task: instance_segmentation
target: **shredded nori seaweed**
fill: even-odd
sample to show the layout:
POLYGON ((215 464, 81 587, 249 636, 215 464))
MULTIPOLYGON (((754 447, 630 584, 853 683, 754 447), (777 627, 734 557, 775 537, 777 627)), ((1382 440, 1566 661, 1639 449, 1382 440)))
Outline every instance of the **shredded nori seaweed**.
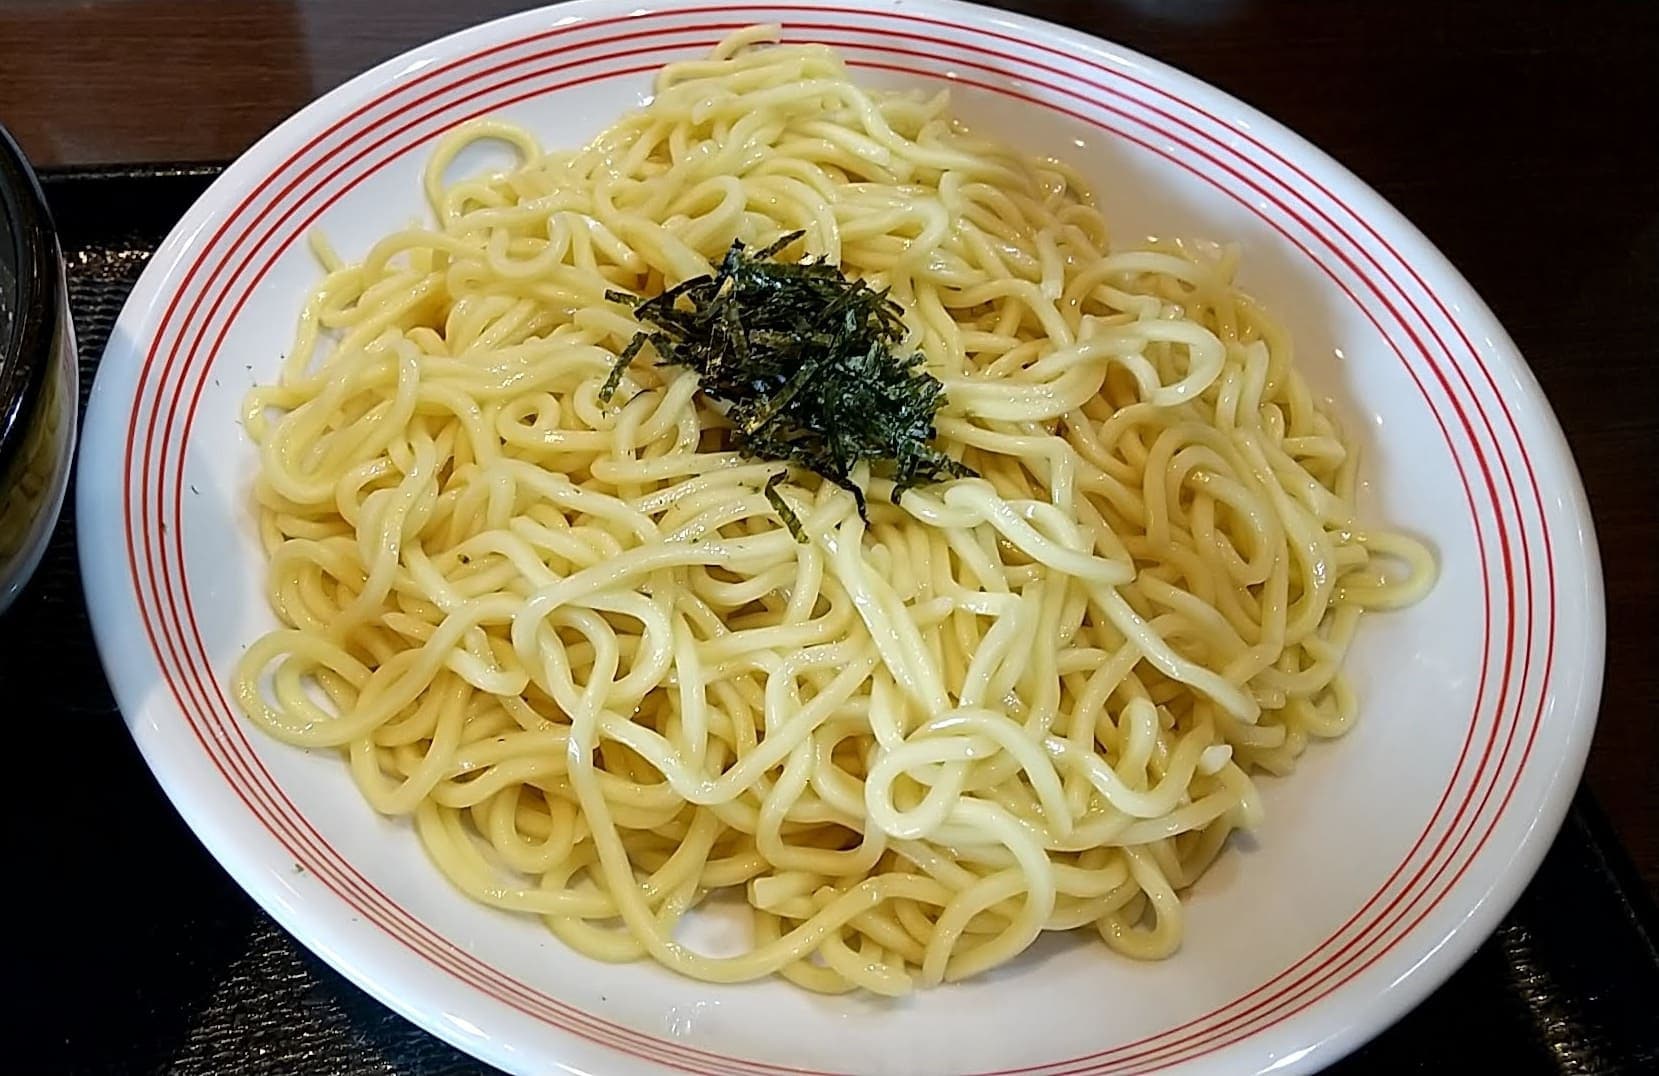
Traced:
MULTIPOLYGON (((599 396, 606 403, 646 342, 654 348, 662 365, 683 365, 698 374, 700 391, 726 405, 739 450, 751 457, 789 462, 815 472, 852 493, 862 516, 866 513, 865 495, 850 476, 858 462, 869 461, 873 473, 894 481, 892 500, 916 485, 974 474, 968 467, 933 447, 935 414, 946 401, 943 385, 924 370, 920 354, 897 354, 903 336, 902 309, 883 291, 849 278, 822 258, 783 263, 774 257, 803 234, 796 231, 751 254, 741 241, 734 242, 714 275, 693 278, 648 299, 610 290, 607 299, 632 306, 637 320, 651 327, 635 336, 620 355, 599 396)), ((767 486, 772 501, 778 475, 767 486)))
POLYGON ((771 476, 763 487, 763 493, 768 502, 783 521, 793 538, 800 544, 807 544, 809 539, 797 515, 784 500, 781 494, 777 492, 777 488, 788 475, 788 471, 780 471, 771 476))

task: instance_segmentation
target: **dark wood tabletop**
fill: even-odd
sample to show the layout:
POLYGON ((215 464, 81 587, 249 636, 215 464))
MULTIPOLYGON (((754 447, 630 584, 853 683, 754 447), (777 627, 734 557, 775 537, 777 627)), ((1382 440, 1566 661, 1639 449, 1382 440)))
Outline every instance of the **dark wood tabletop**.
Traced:
MULTIPOLYGON (((1561 420, 1589 490, 1607 582, 1609 639, 1603 702, 1588 780, 1652 892, 1659 893, 1659 630, 1654 561, 1659 550, 1659 156, 1659 4, 1590 0, 1570 4, 1523 0, 1329 0, 1027 0, 1007 6, 1096 33, 1186 70, 1276 117, 1331 153, 1412 219, 1474 283, 1521 346, 1561 420)), ((0 117, 41 167, 129 162, 230 159, 295 108, 352 74, 419 42, 487 17, 534 5, 502 0, 377 0, 347 3, 330 0, 0 0, 0 117)))

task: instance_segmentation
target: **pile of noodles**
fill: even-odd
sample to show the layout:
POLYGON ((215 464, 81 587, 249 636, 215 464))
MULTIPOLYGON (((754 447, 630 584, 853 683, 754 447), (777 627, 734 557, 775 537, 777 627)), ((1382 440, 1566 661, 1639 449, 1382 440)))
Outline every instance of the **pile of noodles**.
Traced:
POLYGON ((1261 816, 1251 774, 1287 772, 1310 739, 1341 734, 1356 718, 1340 667, 1363 611, 1411 602, 1432 583, 1433 561, 1415 541, 1357 527, 1355 452, 1297 375, 1286 333, 1233 283, 1234 253, 1190 244, 1113 248, 1105 219, 1076 171, 973 134, 948 113, 946 97, 861 90, 827 47, 769 47, 760 27, 732 36, 706 60, 664 67, 653 100, 576 152, 546 152, 528 131, 489 120, 450 133, 425 172, 435 226, 391 233, 353 265, 317 245, 326 267, 277 382, 251 394, 244 419, 262 458, 256 486, 272 602, 283 624, 248 651, 233 685, 250 718, 288 743, 340 748, 362 793, 379 812, 410 816, 430 856, 455 885, 485 904, 538 916, 571 947, 608 961, 651 957, 684 974, 722 983, 780 973, 811 990, 892 993, 979 973, 1017 956, 1043 931, 1088 928, 1121 954, 1156 959, 1181 943, 1180 898, 1237 829, 1261 816), (636 361, 609 404, 598 391, 639 326, 605 289, 650 294, 709 271, 736 238, 758 246, 800 228, 805 249, 890 292, 947 399, 935 444, 980 475, 904 492, 862 472, 871 505, 866 523, 847 492, 799 468, 779 490, 809 538, 797 543, 761 490, 781 464, 745 457, 689 369, 636 361), (686 913, 722 893, 752 908, 752 945, 738 956, 699 955, 675 939, 686 913), (445 184, 454 155, 480 138, 510 142, 520 161, 509 172, 445 184))

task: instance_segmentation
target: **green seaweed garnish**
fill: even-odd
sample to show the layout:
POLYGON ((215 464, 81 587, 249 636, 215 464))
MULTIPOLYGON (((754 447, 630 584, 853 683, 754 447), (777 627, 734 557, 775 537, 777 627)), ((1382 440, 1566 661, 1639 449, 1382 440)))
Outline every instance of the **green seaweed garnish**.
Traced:
MULTIPOLYGON (((933 447, 935 415, 945 402, 944 386, 924 370, 921 355, 897 353, 904 334, 902 310, 886 291, 848 277, 822 258, 790 263, 773 259, 804 233, 794 232, 751 254, 740 240, 733 243, 714 275, 693 278, 648 299, 610 291, 606 298, 631 305, 638 320, 652 327, 637 334, 620 355, 600 394, 606 402, 644 343, 650 343, 663 365, 681 365, 696 372, 702 393, 726 406, 740 452, 755 458, 787 461, 813 471, 852 493, 861 516, 867 517, 865 495, 850 476, 857 463, 868 462, 874 474, 892 479, 895 504, 905 490, 921 484, 974 475, 970 468, 933 447)), ((769 501, 775 496, 776 476, 768 485, 769 501)))
MULTIPOLYGON (((614 363, 598 395, 599 400, 602 404, 609 403, 619 385, 626 370, 642 347, 646 340, 644 334, 636 334, 614 363)), ((607 297, 617 293, 608 292, 607 297)))
POLYGON ((770 477, 763 487, 763 495, 782 520, 792 537, 800 544, 808 544, 809 539, 799 518, 777 491, 777 487, 787 476, 787 471, 780 471, 770 477))

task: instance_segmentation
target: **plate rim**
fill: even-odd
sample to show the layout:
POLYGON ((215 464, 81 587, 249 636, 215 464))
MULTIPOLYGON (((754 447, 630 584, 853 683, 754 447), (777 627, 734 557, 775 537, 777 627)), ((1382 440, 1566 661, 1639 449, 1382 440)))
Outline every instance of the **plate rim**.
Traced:
MULTIPOLYGON (((1058 24, 955 0, 924 0, 895 4, 858 0, 828 8, 803 0, 781 0, 766 7, 848 11, 874 15, 905 9, 957 15, 964 22, 1062 40, 1152 79, 1247 127, 1269 151, 1310 165, 1364 211, 1354 214, 1411 250, 1401 261, 1459 286, 1459 317, 1479 326, 1514 386, 1493 395, 1532 404, 1526 444, 1560 462, 1569 478, 1559 513, 1577 524, 1576 544, 1561 543, 1561 567, 1570 567, 1569 548, 1577 557, 1580 602, 1587 621, 1578 691, 1565 703, 1573 713, 1563 750, 1548 778, 1529 826, 1483 893, 1463 897, 1470 908, 1459 929, 1439 941, 1394 988, 1372 1001, 1364 1018, 1349 1021, 1280 1068, 1290 1072, 1330 1063, 1386 1027, 1439 985, 1495 927, 1529 881, 1563 820, 1593 733, 1605 651, 1605 612, 1597 546, 1581 479, 1555 416, 1519 350, 1472 286, 1426 238, 1383 198, 1322 151, 1281 124, 1205 82, 1115 43, 1058 24)), ((579 0, 490 20, 417 46, 349 80, 292 115, 239 157, 196 201, 153 255, 118 317, 105 355, 115 354, 121 332, 152 321, 153 301, 180 260, 195 248, 225 196, 270 171, 266 159, 300 143, 320 126, 380 90, 389 90, 421 68, 467 55, 467 44, 491 41, 513 27, 586 23, 626 9, 620 0, 579 0)), ((129 645, 138 619, 136 597, 123 592, 121 572, 109 569, 122 527, 117 509, 124 483, 112 480, 119 458, 119 407, 131 401, 137 385, 115 387, 117 364, 104 364, 96 378, 79 455, 85 463, 77 493, 78 545, 95 640, 118 700, 127 699, 138 678, 129 645)), ((299 906, 270 891, 262 860, 235 847, 229 825, 204 814, 152 733, 134 726, 130 708, 127 722, 147 763, 190 828, 249 894, 290 933, 382 1003, 469 1053, 509 1069, 536 1061, 502 1052, 500 1043, 439 1018, 375 972, 381 961, 334 942, 299 906)), ((632 9, 647 17, 700 11, 697 3, 650 0, 632 9)), ((1573 573, 1562 570, 1558 590, 1571 583, 1573 573)), ((602 1048, 596 1059, 616 1061, 619 1056, 602 1048)), ((564 1032, 574 1056, 578 1039, 564 1032)))

